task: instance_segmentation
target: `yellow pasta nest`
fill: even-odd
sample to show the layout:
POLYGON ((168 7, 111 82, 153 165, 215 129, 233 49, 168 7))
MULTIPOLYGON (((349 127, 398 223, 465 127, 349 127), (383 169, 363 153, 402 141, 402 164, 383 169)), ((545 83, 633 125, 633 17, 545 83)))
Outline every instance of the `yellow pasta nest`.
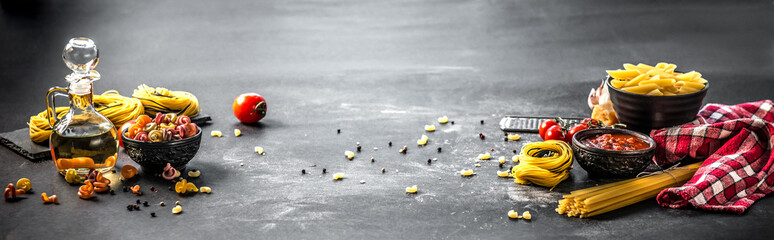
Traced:
POLYGON ((192 117, 197 117, 200 111, 198 100, 193 94, 183 91, 171 91, 165 88, 158 87, 154 88, 144 84, 143 84, 133 91, 132 96, 140 101, 149 115, 154 115, 158 112, 167 113, 175 113, 178 115, 184 115, 192 117))
POLYGON ((532 183, 546 187, 553 187, 569 177, 569 171, 572 164, 572 151, 570 147, 566 142, 558 140, 551 140, 543 142, 538 142, 530 143, 524 146, 519 157, 521 163, 513 168, 511 174, 514 178, 514 182, 520 184, 528 184, 532 183))
POLYGON ((423 146, 426 145, 429 139, 426 135, 422 135, 422 136, 418 141, 417 139, 417 143, 419 146, 423 146))
POLYGON ((480 154, 478 155, 478 159, 483 160, 489 160, 491 158, 491 154, 490 153, 486 153, 484 154, 480 154))
POLYGON ((414 185, 410 187, 406 187, 406 193, 414 194, 417 193, 418 189, 417 185, 414 185))
POLYGON ((613 78, 609 84, 614 87, 624 91, 639 94, 662 96, 669 96, 694 93, 705 88, 707 84, 707 80, 703 79, 701 74, 695 71, 691 71, 686 73, 675 73, 676 65, 662 62, 652 66, 641 63, 637 65, 629 64, 623 64, 624 70, 607 70, 608 75, 613 78))
POLYGON ((438 118, 438 122, 441 124, 445 124, 448 123, 448 119, 449 120, 447 116, 443 116, 443 117, 438 118))
POLYGON ((433 125, 425 125, 425 131, 430 132, 431 132, 435 131, 436 127, 433 125))

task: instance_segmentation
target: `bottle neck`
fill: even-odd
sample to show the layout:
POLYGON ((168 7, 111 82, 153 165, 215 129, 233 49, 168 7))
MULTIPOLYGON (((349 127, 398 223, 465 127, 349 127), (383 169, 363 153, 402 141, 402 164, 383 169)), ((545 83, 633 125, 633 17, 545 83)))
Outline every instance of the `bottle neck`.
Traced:
POLYGON ((72 110, 89 111, 94 111, 93 104, 93 90, 92 85, 90 82, 88 85, 88 90, 85 89, 85 86, 77 86, 77 90, 71 85, 68 90, 69 90, 70 106, 71 112, 72 110))

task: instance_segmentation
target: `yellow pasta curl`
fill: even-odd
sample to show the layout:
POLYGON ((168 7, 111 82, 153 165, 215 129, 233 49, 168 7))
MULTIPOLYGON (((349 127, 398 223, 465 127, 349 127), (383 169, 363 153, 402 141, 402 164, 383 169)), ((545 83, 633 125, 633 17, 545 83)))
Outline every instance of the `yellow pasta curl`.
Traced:
MULTIPOLYGON (((114 126, 118 127, 144 113, 144 109, 142 104, 138 99, 122 96, 115 90, 109 90, 100 95, 94 95, 93 101, 95 110, 106 117, 112 122, 114 126)), ((46 110, 34 116, 31 116, 28 124, 31 141, 40 143, 47 141, 51 134, 51 128, 48 120, 46 110)), ((57 107, 55 110, 57 117, 63 117, 68 111, 70 107, 57 107)))
POLYGON ((519 156, 520 164, 516 166, 512 169, 512 175, 515 179, 514 182, 521 184, 529 184, 531 183, 546 187, 554 187, 569 177, 569 171, 572 165, 572 151, 569 145, 563 141, 553 140, 542 142, 538 142, 530 143, 524 146, 519 156))
POLYGON ((145 110, 148 114, 153 115, 159 112, 166 113, 175 113, 178 115, 185 115, 190 117, 194 117, 198 115, 200 111, 198 100, 193 94, 183 91, 171 91, 165 88, 158 87, 154 88, 144 84, 135 89, 132 96, 140 100, 145 108, 145 110))

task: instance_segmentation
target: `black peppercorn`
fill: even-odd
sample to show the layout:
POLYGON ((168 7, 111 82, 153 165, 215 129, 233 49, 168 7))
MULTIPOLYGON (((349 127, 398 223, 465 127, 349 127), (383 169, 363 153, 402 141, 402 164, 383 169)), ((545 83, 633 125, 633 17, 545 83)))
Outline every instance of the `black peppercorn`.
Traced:
POLYGON ((507 136, 506 138, 505 136, 504 141, 507 142, 508 140, 507 136))
POLYGON ((134 206, 133 204, 133 208, 136 210, 139 210, 140 209, 139 205, 135 204, 134 206))
POLYGON ((149 205, 148 201, 144 201, 142 204, 144 205, 142 206, 148 207, 149 205))
POLYGON ((322 172, 324 175, 327 171, 327 169, 326 168, 322 168, 322 172))
POLYGON ((141 202, 140 198, 139 200, 138 198, 136 201, 137 204, 140 204, 141 202))
POLYGON ((451 121, 451 124, 454 125, 454 121, 451 121))
POLYGON ((341 129, 337 129, 337 133, 340 134, 341 133, 341 129))
POLYGON ((123 188, 123 192, 128 192, 128 190, 127 186, 124 186, 123 188))
POLYGON ((306 174, 306 170, 304 169, 302 169, 301 172, 302 174, 306 174))
POLYGON ((133 209, 133 205, 129 204, 131 205, 127 205, 127 210, 129 211, 133 211, 134 207, 133 209))
POLYGON ((115 195, 115 192, 112 188, 109 193, 111 194, 109 195, 115 195))
POLYGON ((518 150, 516 150, 511 151, 515 154, 519 153, 516 151, 518 150))
POLYGON ((165 202, 161 201, 163 202, 160 202, 160 206, 165 206, 165 202))
POLYGON ((442 148, 440 147, 438 147, 437 151, 440 152, 442 151, 442 148))
POLYGON ((428 159, 427 162, 427 164, 431 164, 432 160, 430 159, 428 159))
POLYGON ((383 168, 381 169, 382 173, 385 173, 387 171, 385 170, 387 169, 383 168))
POLYGON ((156 190, 155 187, 152 186, 150 189, 151 191, 156 192, 158 191, 156 190))
POLYGON ((390 147, 392 146, 392 142, 390 141, 388 144, 389 148, 390 147))
POLYGON ((356 149, 359 153, 361 150, 361 146, 359 145, 357 145, 356 149))
POLYGON ((156 213, 155 212, 151 212, 150 215, 152 217, 156 217, 156 213))
POLYGON ((483 139, 481 140, 485 139, 485 135, 482 133, 479 134, 480 139, 483 139))
POLYGON ((504 164, 503 163, 499 163, 499 168, 503 168, 504 164))
POLYGON ((173 191, 173 187, 171 186, 169 186, 168 189, 169 191, 173 191))
POLYGON ((480 120, 480 123, 483 124, 484 124, 484 120, 480 120))
POLYGON ((375 158, 373 157, 371 157, 371 161, 372 163, 375 162, 375 158))

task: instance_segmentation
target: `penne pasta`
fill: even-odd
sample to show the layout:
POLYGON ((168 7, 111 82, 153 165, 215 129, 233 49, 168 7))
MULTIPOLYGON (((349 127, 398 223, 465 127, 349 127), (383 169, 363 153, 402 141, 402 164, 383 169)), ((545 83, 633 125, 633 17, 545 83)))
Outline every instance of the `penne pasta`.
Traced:
POLYGON ((645 94, 655 89, 658 89, 659 87, 658 85, 654 84, 645 84, 647 85, 642 85, 630 87, 626 87, 621 89, 621 90, 633 93, 644 94, 645 94))
POLYGON ((707 85, 707 80, 703 78, 701 74, 695 71, 691 71, 686 73, 674 73, 678 65, 662 62, 652 66, 641 63, 635 65, 627 63, 623 65, 624 70, 607 70, 607 72, 612 79, 610 83, 612 87, 620 89, 631 93, 664 96, 669 96, 692 93, 703 90, 707 85))

